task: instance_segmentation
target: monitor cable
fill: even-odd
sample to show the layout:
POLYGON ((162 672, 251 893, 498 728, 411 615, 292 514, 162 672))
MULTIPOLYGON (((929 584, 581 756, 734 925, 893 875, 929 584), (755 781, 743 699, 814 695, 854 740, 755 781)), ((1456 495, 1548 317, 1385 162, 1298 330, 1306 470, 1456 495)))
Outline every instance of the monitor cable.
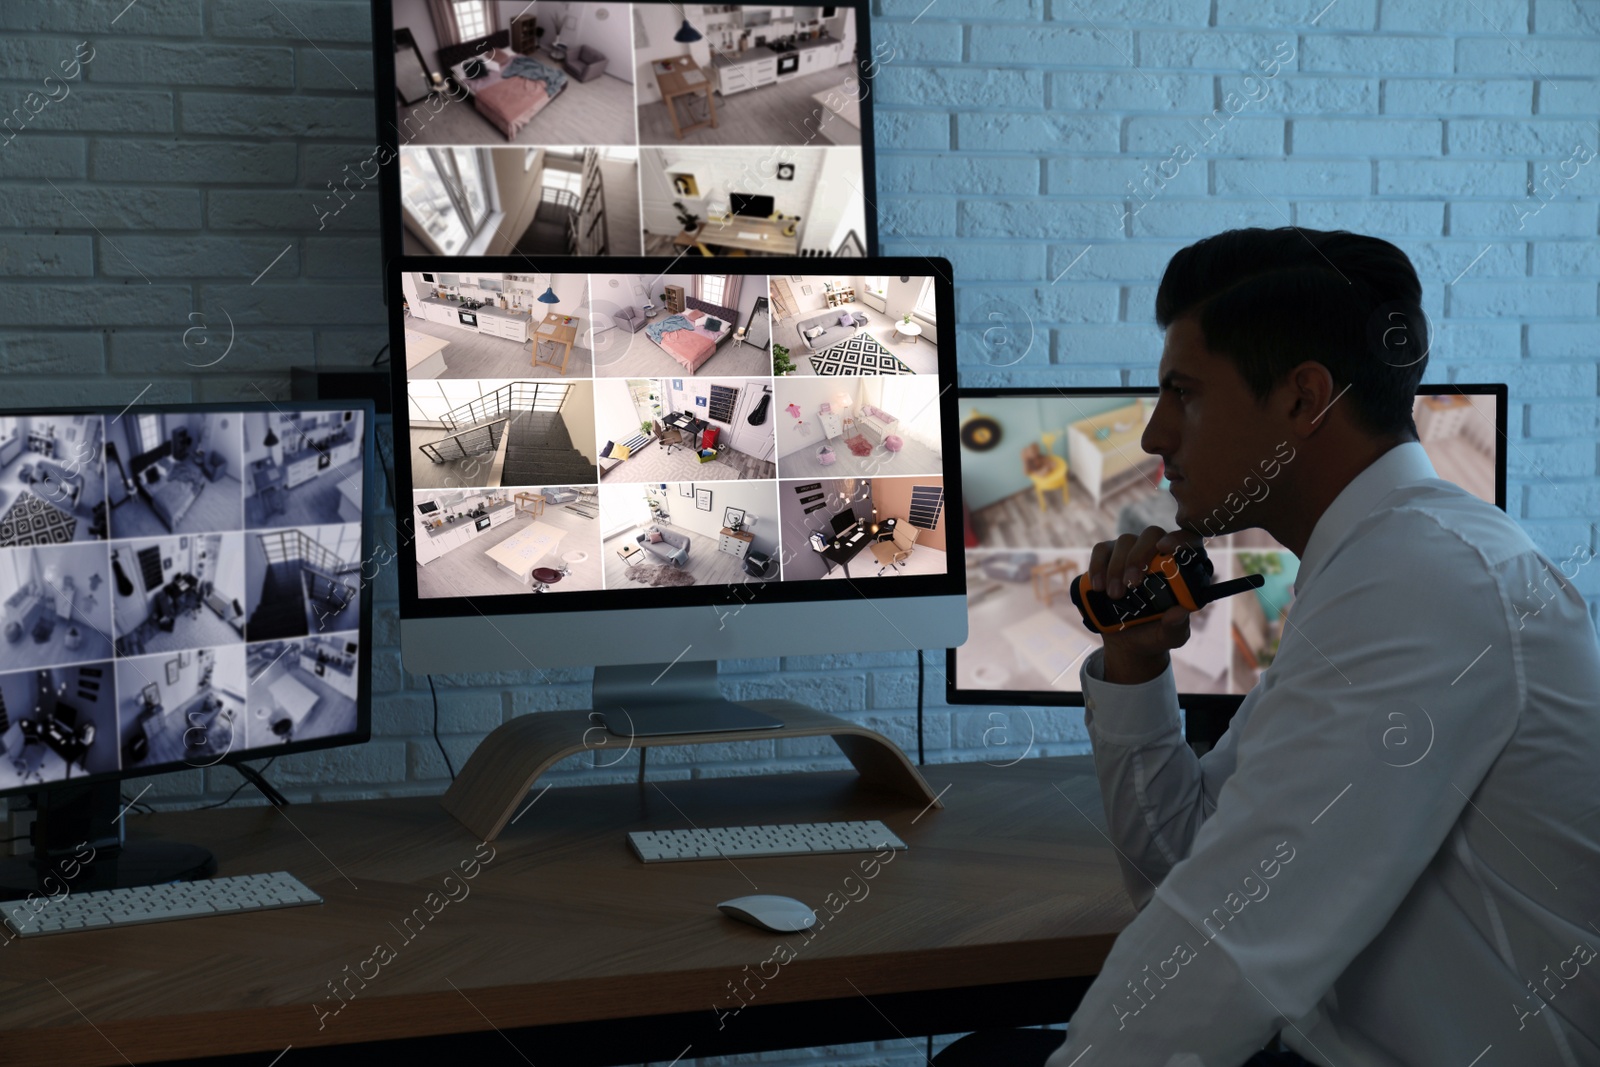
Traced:
POLYGON ((436 687, 431 674, 427 675, 433 699, 433 737, 444 759, 452 781, 456 780, 456 775, 453 766, 439 736, 438 727, 439 708, 436 687))
POLYGON ((378 351, 370 367, 377 367, 383 358, 385 352, 389 351, 390 345, 387 343, 378 351))
POLYGON ((273 806, 280 808, 288 806, 290 802, 266 780, 260 772, 241 762, 230 765, 245 778, 246 783, 254 785, 273 806))
MULTIPOLYGON (((205 810, 224 806, 229 803, 248 785, 254 784, 274 806, 283 807, 289 803, 258 771, 241 763, 228 764, 245 779, 228 797, 221 801, 201 806, 194 810, 205 810)), ((260 771, 268 770, 277 757, 273 755, 260 771)))
POLYGON ((917 709, 916 713, 918 756, 918 765, 925 765, 924 730, 924 653, 920 648, 917 652, 917 709))

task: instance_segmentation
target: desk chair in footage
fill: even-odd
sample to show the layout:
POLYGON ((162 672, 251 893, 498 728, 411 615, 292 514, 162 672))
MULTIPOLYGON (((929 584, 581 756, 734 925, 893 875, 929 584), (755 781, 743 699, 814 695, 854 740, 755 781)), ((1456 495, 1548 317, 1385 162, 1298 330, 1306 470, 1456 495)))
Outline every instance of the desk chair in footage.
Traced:
POLYGON ((917 538, 917 529, 907 524, 896 526, 888 540, 880 538, 871 542, 871 549, 879 564, 879 575, 901 568, 914 550, 917 538))

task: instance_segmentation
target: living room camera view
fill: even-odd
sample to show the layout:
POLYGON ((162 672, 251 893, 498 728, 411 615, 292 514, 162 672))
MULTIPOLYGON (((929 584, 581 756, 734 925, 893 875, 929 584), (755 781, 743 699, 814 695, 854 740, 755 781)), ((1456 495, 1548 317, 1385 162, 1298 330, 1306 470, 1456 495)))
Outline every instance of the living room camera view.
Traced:
POLYGON ((804 375, 933 375, 937 373, 938 331, 933 278, 921 276, 896 277, 823 275, 819 276, 774 276, 771 280, 771 299, 775 325, 773 349, 777 372, 804 375))
POLYGON ((396 0, 393 6, 396 101, 404 250, 408 254, 525 255, 865 255, 861 99, 854 8, 643 4, 509 0, 396 0))
MULTIPOLYGON (((1144 452, 1139 441, 1155 407, 1154 396, 1074 396, 974 400, 961 426, 963 495, 969 511, 967 545, 969 638, 957 653, 957 684, 963 688, 1077 691, 1082 658, 1099 645, 1069 600, 1068 586, 1085 571, 1093 544, 1152 526, 1175 529, 1177 510, 1159 457, 1144 452)), ((1214 538, 1206 544, 1216 582, 1258 573, 1266 583, 1252 593, 1221 600, 1191 617, 1191 641, 1171 654, 1179 692, 1246 694, 1275 656, 1292 600, 1299 560, 1261 529, 1252 529, 1214 538)), ((1495 414, 1489 396, 1419 396, 1413 409, 1419 437, 1439 475, 1493 503, 1495 414)))
POLYGON ((0 417, 0 530, 0 547, 61 544, 75 541, 102 540, 107 536, 106 481, 101 445, 104 437, 103 419, 98 415, 57 415, 46 417, 0 417))
POLYGON ((357 671, 363 426, 360 412, 215 412, 178 414, 134 408, 118 416, 56 415, 0 419, 0 491, 14 504, 25 496, 51 508, 35 526, 10 526, 12 537, 0 545, 0 597, 4 604, 0 661, 0 789, 132 767, 214 763, 233 750, 352 731, 357 725, 357 671))
POLYGON ((402 274, 407 379, 452 378, 500 379, 513 378, 584 378, 593 376, 594 359, 587 277, 581 274, 491 274, 418 272, 402 274))

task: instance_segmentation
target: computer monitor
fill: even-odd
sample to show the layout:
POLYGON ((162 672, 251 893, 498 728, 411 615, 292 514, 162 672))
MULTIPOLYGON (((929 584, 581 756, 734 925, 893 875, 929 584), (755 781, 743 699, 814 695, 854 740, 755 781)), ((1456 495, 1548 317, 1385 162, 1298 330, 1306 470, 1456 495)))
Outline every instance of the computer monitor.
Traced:
POLYGON ((842 534, 854 527, 857 521, 853 509, 846 508, 833 516, 831 522, 835 533, 842 534))
POLYGON ((730 197, 733 213, 738 216, 760 218, 765 219, 774 212, 774 198, 770 196, 733 193, 730 197))
POLYGON ((372 419, 370 403, 285 403, 11 409, 0 414, 0 719, 0 796, 38 795, 33 858, 0 864, 0 899, 24 896, 53 870, 57 858, 88 842, 99 859, 80 885, 96 888, 205 876, 216 864, 202 846, 122 841, 120 783, 125 779, 365 742, 370 734, 370 599, 365 588, 370 550, 372 419))
MULTIPOLYGON (((969 389, 960 392, 962 497, 968 509, 968 640, 947 654, 947 698, 952 704, 1082 705, 1078 667, 1101 640, 1085 627, 1068 594, 1068 583, 1085 570, 1093 544, 1152 526, 1175 529, 1176 504, 1165 486, 1160 458, 1143 451, 1139 442, 1158 395, 1153 388, 969 389)), ((1206 548, 1217 582, 1256 573, 1266 578, 1263 587, 1213 603, 1191 617, 1191 639, 1171 657, 1181 704, 1190 716, 1226 722, 1272 659, 1292 597, 1299 560, 1260 528, 1209 539, 1206 548)), ((1507 390, 1504 384, 1423 384, 1413 407, 1419 438, 1439 475, 1503 509, 1506 505, 1506 448, 1507 390)))
POLYGON ((370 155, 314 179, 328 190, 312 207, 325 226, 358 197, 380 190, 383 255, 493 255, 674 258, 687 248, 694 254, 862 256, 878 252, 872 79, 893 50, 871 44, 867 0, 821 8, 736 5, 680 5, 672 2, 460 3, 378 0, 373 4, 374 77, 379 143, 370 155))
POLYGON ((731 658, 934 647, 961 641, 965 624, 955 431, 953 298, 948 261, 922 258, 851 260, 846 275, 807 259, 684 261, 663 275, 651 259, 608 262, 603 273, 530 275, 523 260, 478 260, 463 265, 455 295, 423 281, 442 261, 401 259, 392 264, 394 361, 396 478, 401 497, 400 604, 403 659, 412 673, 523 669, 536 679, 551 667, 597 664, 597 701, 625 701, 639 730, 663 716, 636 710, 663 694, 687 702, 672 686, 698 677, 703 707, 716 706, 715 660, 731 658), (464 322, 460 302, 482 296, 473 280, 493 275, 506 281, 501 299, 464 322), (836 537, 843 515, 860 519, 867 536, 845 544, 836 537), (618 697, 614 682, 637 676, 638 691, 618 697))

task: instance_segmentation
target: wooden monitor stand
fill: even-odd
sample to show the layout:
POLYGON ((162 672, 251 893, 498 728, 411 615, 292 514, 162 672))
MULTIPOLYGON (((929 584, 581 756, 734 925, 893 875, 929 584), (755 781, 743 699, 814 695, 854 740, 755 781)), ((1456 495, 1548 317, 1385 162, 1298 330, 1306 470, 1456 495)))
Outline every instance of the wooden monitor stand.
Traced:
POLYGON ((495 839, 513 817, 540 775, 564 758, 586 751, 625 752, 631 748, 830 735, 864 780, 886 790, 902 794, 919 804, 942 808, 939 798, 907 756, 884 735, 802 704, 785 700, 745 701, 742 706, 782 718, 781 728, 653 736, 619 737, 606 730, 597 711, 587 710, 536 713, 518 717, 492 731, 473 753, 441 800, 443 807, 476 836, 487 842, 495 839))

